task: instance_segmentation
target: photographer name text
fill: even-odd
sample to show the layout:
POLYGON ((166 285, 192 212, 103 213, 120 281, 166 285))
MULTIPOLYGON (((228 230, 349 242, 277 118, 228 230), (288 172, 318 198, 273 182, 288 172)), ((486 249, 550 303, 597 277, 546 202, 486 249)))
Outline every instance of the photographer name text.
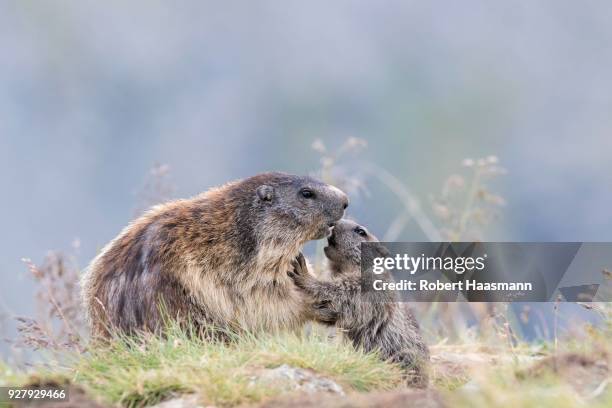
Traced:
POLYGON ((379 291, 387 290, 396 291, 489 291, 533 291, 533 286, 531 282, 480 282, 473 280, 469 280, 454 282, 444 282, 439 280, 431 281, 422 279, 417 282, 410 280, 401 280, 397 282, 391 282, 383 280, 373 280, 373 289, 379 291))

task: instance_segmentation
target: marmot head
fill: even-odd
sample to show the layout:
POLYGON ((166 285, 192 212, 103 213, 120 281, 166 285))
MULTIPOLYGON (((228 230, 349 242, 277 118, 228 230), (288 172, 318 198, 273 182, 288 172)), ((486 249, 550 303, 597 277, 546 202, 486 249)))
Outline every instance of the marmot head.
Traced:
MULTIPOLYGON (((378 239, 363 226, 351 220, 343 219, 336 223, 328 240, 328 246, 324 248, 324 252, 330 263, 331 269, 333 275, 360 270, 361 262, 361 242, 379 242, 378 239)), ((376 248, 384 257, 388 254, 387 250, 380 244, 380 248, 376 248)))
POLYGON ((329 235, 331 227, 342 217, 349 203, 347 195, 339 189, 310 177, 299 176, 280 173, 266 173, 247 179, 248 184, 254 187, 252 207, 258 215, 256 235, 263 240, 299 241, 303 243, 309 240, 320 239, 329 235))

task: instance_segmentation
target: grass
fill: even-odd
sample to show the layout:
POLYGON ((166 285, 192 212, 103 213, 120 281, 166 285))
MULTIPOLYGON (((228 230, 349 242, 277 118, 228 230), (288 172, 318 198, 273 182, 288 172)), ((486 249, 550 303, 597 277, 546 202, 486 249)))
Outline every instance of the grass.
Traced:
POLYGON ((444 400, 457 407, 575 407, 579 406, 598 407, 612 407, 612 335, 610 314, 611 308, 609 304, 599 304, 600 311, 608 317, 600 327, 585 325, 580 333, 568 334, 557 341, 544 342, 539 344, 520 342, 511 347, 501 341, 494 346, 480 342, 448 345, 444 344, 432 347, 432 354, 439 362, 433 366, 433 386, 442 393, 444 400))
MULTIPOLYGON (((80 386, 96 399, 108 403, 131 407, 147 406, 180 394, 197 393, 204 403, 220 406, 233 406, 243 403, 252 403, 278 395, 285 391, 282 384, 259 383, 252 380, 259 370, 277 367, 283 364, 311 370, 338 383, 347 390, 363 391, 382 390, 396 387, 401 381, 401 373, 398 367, 379 360, 375 354, 366 354, 355 350, 348 345, 327 342, 315 337, 301 337, 291 334, 257 337, 248 334, 237 337, 228 343, 208 342, 192 336, 178 329, 173 329, 164 337, 150 336, 135 338, 121 338, 104 346, 93 347, 84 355, 72 354, 68 356, 66 366, 39 369, 36 377, 46 379, 53 378, 57 383, 67 379, 74 385, 80 386)), ((25 376, 4 377, 7 383, 23 383, 25 376)), ((0 378, 10 372, 0 370, 0 378)))
MULTIPOLYGON (((349 404, 352 392, 393 391, 402 389, 401 372, 397 366, 379 360, 377 355, 363 353, 339 342, 330 342, 317 336, 301 337, 291 334, 255 336, 247 334, 235 337, 227 343, 205 341, 172 327, 165 337, 148 335, 132 338, 119 338, 107 345, 92 347, 84 354, 70 353, 64 362, 49 364, 26 375, 0 363, 0 385, 20 385, 35 383, 69 384, 85 390, 91 398, 104 403, 130 407, 148 406, 183 394, 196 394, 202 404, 224 407, 262 402, 289 392, 283 383, 258 382, 254 380, 264 370, 285 364, 311 370, 340 384, 349 395, 340 398, 349 404)), ((452 407, 572 407, 579 406, 612 407, 612 389, 609 370, 612 347, 606 330, 598 330, 587 334, 578 348, 575 342, 560 342, 561 347, 556 350, 550 345, 517 344, 511 349, 501 341, 497 347, 482 343, 440 344, 432 346, 431 392, 452 407)))
POLYGON ((454 401, 454 405, 461 407, 574 407, 578 406, 601 407, 612 406, 612 393, 609 388, 609 372, 603 372, 597 365, 603 361, 584 364, 580 362, 573 363, 563 358, 568 355, 563 354, 558 359, 559 366, 555 367, 554 358, 546 358, 527 364, 510 363, 474 370, 469 373, 469 383, 452 391, 444 393, 449 401, 454 401), (534 367, 541 366, 541 370, 530 370, 534 367))
MULTIPOLYGON (((253 404, 269 401, 288 392, 286 383, 257 381, 258 376, 264 371, 284 364, 310 370, 341 385, 348 395, 336 398, 336 406, 350 406, 358 398, 366 398, 365 406, 372 405, 388 394, 381 393, 387 391, 403 401, 425 401, 432 407, 437 400, 454 407, 612 407, 612 307, 610 303, 590 303, 581 305, 602 320, 597 326, 576 322, 574 329, 562 335, 556 331, 553 340, 536 343, 522 341, 507 330, 510 325, 507 318, 497 318, 490 321, 494 330, 469 331, 462 337, 442 337, 438 344, 432 346, 431 383, 429 391, 408 391, 407 395, 401 393, 402 385, 401 372, 397 366, 379 360, 377 355, 363 353, 346 344, 326 340, 324 336, 298 336, 294 334, 230 336, 231 341, 224 343, 206 341, 172 326, 165 336, 120 337, 106 345, 71 347, 69 342, 63 352, 47 347, 48 357, 45 364, 25 373, 0 362, 0 386, 36 384, 70 385, 74 393, 84 390, 89 398, 111 405, 134 407, 148 406, 184 394, 194 394, 202 404, 223 407, 253 404)), ((502 306, 495 316, 503 315, 507 308, 502 306)))

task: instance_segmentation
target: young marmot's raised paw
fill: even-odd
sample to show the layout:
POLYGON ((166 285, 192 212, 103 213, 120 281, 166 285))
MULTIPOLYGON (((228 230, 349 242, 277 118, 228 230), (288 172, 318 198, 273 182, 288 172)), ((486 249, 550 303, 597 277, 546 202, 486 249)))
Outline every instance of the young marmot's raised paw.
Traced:
POLYGON ((294 282, 299 288, 304 289, 310 284, 317 281, 309 273, 307 263, 301 251, 296 258, 292 262, 292 269, 288 272, 288 276, 292 278, 294 282))
MULTIPOLYGON (((361 242, 378 242, 378 240, 363 227, 351 221, 341 220, 335 226, 325 249, 333 280, 329 282, 319 281, 307 272, 307 265, 301 253, 293 263, 294 269, 289 274, 296 286, 310 298, 312 303, 310 310, 312 318, 322 323, 335 324, 344 331, 355 347, 368 351, 378 351, 383 359, 387 359, 399 364, 405 369, 407 379, 410 385, 425 387, 428 381, 427 370, 429 351, 421 336, 419 327, 410 310, 403 304, 398 303, 397 296, 391 292, 361 292, 361 242)), ((392 280, 388 274, 383 274, 378 278, 392 280)))
POLYGON ((309 273, 307 262, 301 252, 292 263, 293 268, 288 274, 298 288, 308 295, 307 303, 308 303, 307 311, 309 312, 309 318, 318 322, 331 325, 335 324, 338 318, 338 314, 332 304, 330 298, 326 295, 329 293, 327 283, 317 280, 314 276, 309 273))

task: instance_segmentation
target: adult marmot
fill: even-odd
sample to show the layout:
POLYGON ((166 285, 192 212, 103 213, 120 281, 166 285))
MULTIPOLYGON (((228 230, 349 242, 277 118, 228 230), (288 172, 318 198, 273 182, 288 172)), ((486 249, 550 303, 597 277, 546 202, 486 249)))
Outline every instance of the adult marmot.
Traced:
MULTIPOLYGON (((368 232, 366 228, 352 221, 340 220, 335 226, 324 250, 329 263, 332 281, 320 281, 308 273, 304 258, 300 255, 294 263, 294 269, 288 273, 299 288, 311 297, 311 317, 322 323, 333 324, 342 329, 356 348, 360 348, 368 352, 377 350, 383 359, 399 363, 406 370, 408 383, 415 386, 426 386, 428 381, 427 366, 429 359, 429 350, 422 338, 418 324, 412 313, 406 304, 398 303, 397 295, 389 291, 382 292, 367 291, 362 293, 361 258, 361 242, 378 242, 375 236, 368 232)), ((391 276, 386 273, 376 278, 391 281, 391 276)), ((386 256, 388 252, 381 246, 380 253, 386 256)))
POLYGON ((298 328, 305 320, 303 296, 286 274, 304 242, 328 236, 330 227, 341 218, 348 203, 348 198, 341 190, 311 178, 279 173, 265 173, 209 190, 191 199, 179 200, 156 206, 130 224, 100 252, 88 268, 82 282, 83 296, 94 337, 109 335, 112 328, 128 333, 136 331, 158 331, 166 317, 183 321, 190 320, 198 329, 212 326, 224 329, 254 331, 298 328), (160 314, 160 302, 164 311, 160 314))

